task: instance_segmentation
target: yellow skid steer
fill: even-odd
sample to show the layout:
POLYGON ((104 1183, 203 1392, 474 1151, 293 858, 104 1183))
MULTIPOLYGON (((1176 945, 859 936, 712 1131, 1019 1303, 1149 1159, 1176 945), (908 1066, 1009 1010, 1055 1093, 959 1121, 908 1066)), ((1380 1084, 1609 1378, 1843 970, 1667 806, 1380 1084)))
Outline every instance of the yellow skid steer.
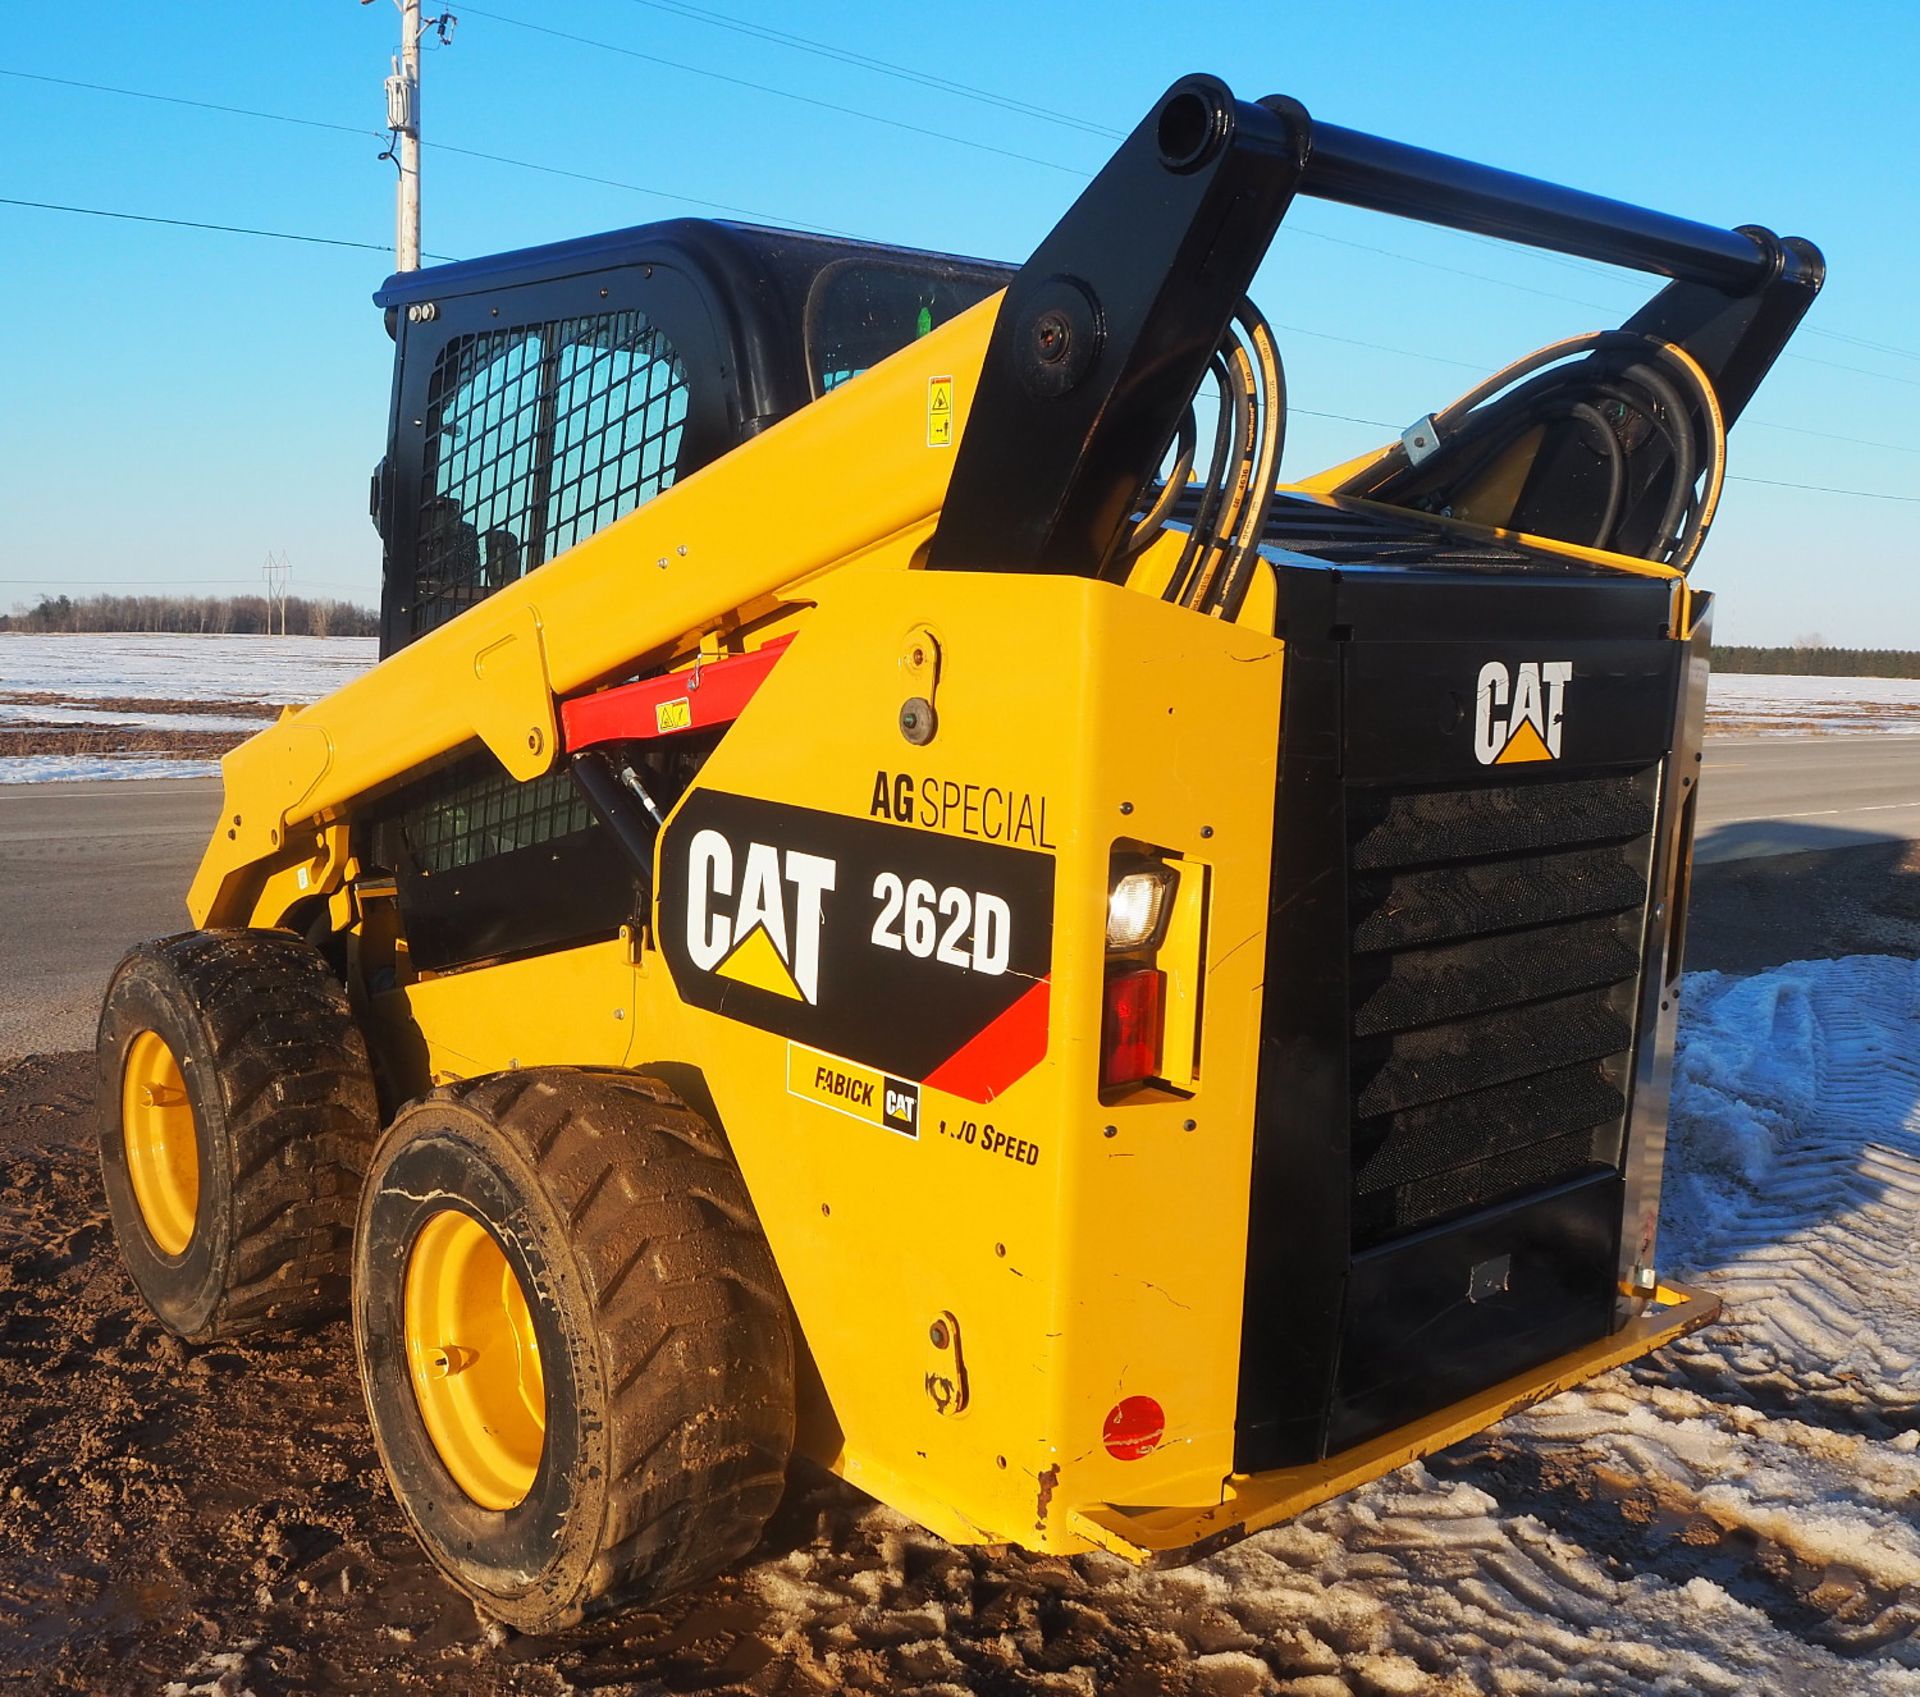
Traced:
POLYGON ((105 1180, 125 1261, 162 1323, 189 1340, 350 1312, 369 1416, 394 1493, 433 1560, 489 1613, 533 1631, 700 1581, 756 1544, 797 1450, 952 1540, 1175 1562, 1280 1520, 1701 1324, 1713 1299, 1661 1281, 1655 1243, 1708 654, 1709 598, 1688 582, 1725 479, 1727 432, 1819 290, 1824 262, 1806 241, 1706 226, 1316 122, 1301 104, 1189 76, 1169 89, 1021 268, 739 225, 675 221, 394 276, 377 296, 397 350, 388 443, 371 489, 385 567, 381 663, 226 757, 224 810, 188 898, 195 930, 135 949, 108 991, 98 1039, 105 1180), (1533 353, 1361 459, 1300 483, 1279 478, 1287 402, 1277 337, 1245 295, 1281 219, 1303 194, 1650 272, 1667 281, 1627 323, 1533 353))

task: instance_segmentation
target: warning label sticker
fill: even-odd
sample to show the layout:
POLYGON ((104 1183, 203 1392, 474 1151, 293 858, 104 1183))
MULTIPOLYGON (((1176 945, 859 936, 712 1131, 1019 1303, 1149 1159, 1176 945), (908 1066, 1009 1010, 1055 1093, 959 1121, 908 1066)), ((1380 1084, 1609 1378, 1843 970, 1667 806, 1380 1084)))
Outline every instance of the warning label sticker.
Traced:
POLYGON ((790 1041, 787 1051, 787 1088, 791 1095, 910 1138, 917 1138, 919 1129, 920 1086, 790 1041))
POLYGON ((662 733, 690 728, 692 722, 690 700, 683 697, 658 703, 656 707, 656 730, 662 733))
POLYGON ((927 446, 932 447, 947 447, 952 445, 954 413, 954 380, 950 375, 929 378, 927 406, 927 446))

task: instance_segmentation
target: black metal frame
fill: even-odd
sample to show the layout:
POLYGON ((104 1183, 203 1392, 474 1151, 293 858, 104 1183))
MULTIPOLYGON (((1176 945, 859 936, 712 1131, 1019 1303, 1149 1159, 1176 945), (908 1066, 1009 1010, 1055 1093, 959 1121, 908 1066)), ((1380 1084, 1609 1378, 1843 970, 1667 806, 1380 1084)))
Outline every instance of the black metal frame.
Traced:
POLYGON ((1141 488, 1152 474, 1294 196, 1318 197, 1673 278, 1624 328, 1658 335, 1687 349, 1707 371, 1730 424, 1804 315, 1824 279, 1824 260, 1812 244, 1751 226, 1726 230, 1324 123, 1287 96, 1241 102, 1217 79, 1198 75, 1176 83, 1125 141, 1008 287, 957 459, 929 564, 939 569, 1101 573, 1119 548, 1141 488))

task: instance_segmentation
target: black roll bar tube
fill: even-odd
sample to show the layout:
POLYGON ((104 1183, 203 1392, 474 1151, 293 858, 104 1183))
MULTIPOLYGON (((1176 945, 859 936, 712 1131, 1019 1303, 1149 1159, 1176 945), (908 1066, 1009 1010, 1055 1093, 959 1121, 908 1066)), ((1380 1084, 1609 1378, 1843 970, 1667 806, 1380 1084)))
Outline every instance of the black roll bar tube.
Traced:
POLYGON ((1698 222, 1309 118, 1297 101, 1270 95, 1259 104, 1305 126, 1309 146, 1298 194, 1719 288, 1730 294, 1746 294, 1766 284, 1781 264, 1781 248, 1772 238, 1698 222))

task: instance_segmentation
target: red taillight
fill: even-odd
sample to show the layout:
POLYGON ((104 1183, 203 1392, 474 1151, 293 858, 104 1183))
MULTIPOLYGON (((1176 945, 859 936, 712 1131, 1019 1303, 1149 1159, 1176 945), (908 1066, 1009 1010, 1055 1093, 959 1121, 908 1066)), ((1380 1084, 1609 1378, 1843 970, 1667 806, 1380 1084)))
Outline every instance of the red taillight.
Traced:
POLYGON ((1165 1433, 1165 1416, 1161 1405, 1152 1397, 1138 1395, 1125 1398, 1109 1411, 1103 1426, 1103 1444, 1115 1459, 1128 1460, 1144 1458, 1160 1445, 1165 1433))
POLYGON ((1100 1088, 1105 1091, 1152 1078, 1159 1069, 1164 1021, 1164 974, 1155 968, 1128 968, 1111 971, 1105 981, 1099 1077, 1100 1088))

